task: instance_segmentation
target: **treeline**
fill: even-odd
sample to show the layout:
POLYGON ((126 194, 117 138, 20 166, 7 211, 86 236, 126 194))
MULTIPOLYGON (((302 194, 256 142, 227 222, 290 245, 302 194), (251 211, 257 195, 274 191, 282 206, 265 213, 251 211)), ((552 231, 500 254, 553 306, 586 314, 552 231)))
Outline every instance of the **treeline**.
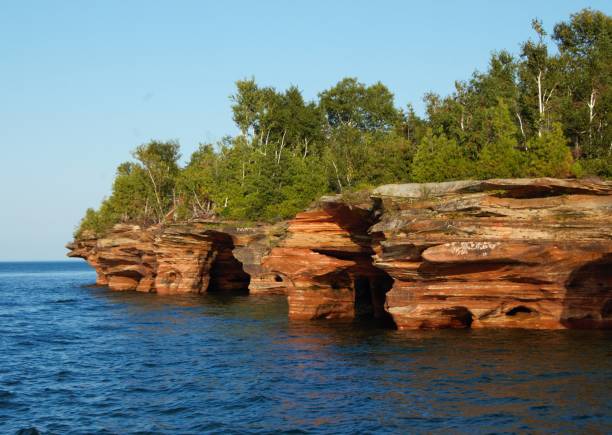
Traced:
POLYGON ((343 192, 386 183, 440 181, 468 178, 566 176, 612 177, 611 84, 612 62, 612 18, 601 12, 585 9, 556 25, 549 36, 540 21, 533 20, 534 37, 522 44, 518 57, 504 50, 491 55, 487 72, 475 72, 469 80, 455 82, 455 92, 445 98, 433 93, 425 94, 426 117, 420 118, 409 104, 404 110, 396 107, 393 94, 381 82, 368 86, 348 77, 318 95, 318 100, 306 102, 296 86, 283 91, 260 86, 252 79, 238 81, 235 95, 231 96, 233 119, 242 133, 216 144, 202 144, 183 168, 179 164, 179 145, 175 142, 151 142, 137 147, 133 154, 135 161, 123 163, 118 168, 111 196, 105 199, 98 210, 88 209, 75 235, 89 229, 101 234, 119 221, 148 225, 171 219, 186 219, 216 216, 241 220, 274 220, 292 216, 323 193, 343 192))

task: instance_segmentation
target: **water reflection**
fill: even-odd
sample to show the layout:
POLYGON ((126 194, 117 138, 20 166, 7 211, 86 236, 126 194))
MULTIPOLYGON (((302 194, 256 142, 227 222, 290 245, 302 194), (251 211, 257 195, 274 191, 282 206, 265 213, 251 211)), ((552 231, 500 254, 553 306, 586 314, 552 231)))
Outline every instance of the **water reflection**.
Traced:
POLYGON ((112 292, 102 288, 81 288, 91 277, 58 278, 54 270, 46 279, 39 273, 29 279, 0 275, 0 433, 13 433, 20 428, 35 426, 40 430, 58 433, 193 433, 273 433, 293 430, 308 433, 407 433, 557 432, 606 433, 612 429, 612 406, 607 398, 612 384, 612 335, 605 331, 443 330, 439 331, 398 331, 373 328, 371 324, 344 322, 289 322, 286 299, 281 296, 252 296, 221 294, 161 296, 132 292, 112 292))

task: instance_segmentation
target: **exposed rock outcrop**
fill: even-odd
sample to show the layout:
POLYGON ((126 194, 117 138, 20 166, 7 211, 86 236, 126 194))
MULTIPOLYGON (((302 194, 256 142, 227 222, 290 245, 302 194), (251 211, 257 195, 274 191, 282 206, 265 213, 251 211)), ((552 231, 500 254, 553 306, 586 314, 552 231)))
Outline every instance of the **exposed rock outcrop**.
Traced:
POLYGON ((106 285, 115 290, 127 290, 150 291, 154 286, 155 275, 157 267, 154 249, 154 242, 155 236, 158 231, 158 227, 151 227, 143 230, 139 226, 119 224, 115 226, 113 231, 106 237, 97 240, 89 235, 66 246, 71 250, 68 256, 84 258, 97 271, 97 278, 96 283, 100 285, 106 285))
POLYGON ((108 285, 108 281, 105 275, 101 271, 101 267, 97 259, 97 252, 96 247, 98 238, 96 236, 92 231, 85 231, 79 238, 67 244, 66 247, 69 251, 67 256, 71 258, 81 258, 87 261, 90 266, 96 271, 96 285, 103 286, 108 285))
POLYGON ((133 290, 163 294, 184 293, 200 293, 206 291, 247 290, 250 285, 252 293, 284 293, 284 287, 270 279, 270 274, 261 267, 261 257, 269 251, 274 240, 279 237, 277 227, 271 226, 240 227, 228 225, 223 227, 215 222, 196 221, 168 225, 164 227, 156 226, 144 229, 130 225, 116 225, 106 237, 96 239, 90 233, 66 246, 70 251, 68 256, 84 258, 97 271, 97 285, 107 285, 114 290, 133 290))
POLYGON ((393 289, 387 295, 388 309, 399 328, 470 327, 519 327, 523 328, 612 327, 612 318, 606 308, 612 299, 612 186, 608 183, 547 179, 516 179, 425 184, 392 185, 379 187, 373 192, 383 212, 381 220, 371 230, 378 242, 374 264, 394 277, 393 289))
POLYGON ((289 223, 287 236, 264 260, 264 267, 276 273, 277 280, 284 283, 287 288, 290 317, 296 319, 351 319, 362 316, 373 316, 383 320, 387 315, 384 306, 385 294, 391 285, 391 280, 385 272, 372 266, 372 241, 367 229, 375 221, 369 201, 364 205, 346 205, 340 196, 323 198, 318 209, 300 213, 289 223))
POLYGON ((612 183, 541 178, 390 185, 377 188, 370 194, 323 197, 315 208, 300 213, 287 224, 245 226, 215 221, 199 221, 144 228, 119 224, 106 237, 98 239, 87 233, 69 245, 69 256, 85 258, 98 272, 97 283, 118 290, 150 291, 161 294, 226 290, 287 294, 291 319, 352 319, 370 316, 401 328, 515 327, 520 328, 612 328, 612 183))

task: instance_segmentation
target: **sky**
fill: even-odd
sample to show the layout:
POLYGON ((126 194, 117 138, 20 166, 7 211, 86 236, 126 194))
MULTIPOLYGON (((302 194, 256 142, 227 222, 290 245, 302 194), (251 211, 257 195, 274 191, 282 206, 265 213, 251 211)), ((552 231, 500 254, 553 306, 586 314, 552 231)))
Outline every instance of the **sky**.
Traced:
POLYGON ((595 0, 429 1, 230 1, 153 1, 119 0, 58 1, 1 0, 0 11, 0 261, 37 260, 60 260, 65 258, 65 246, 87 207, 95 207, 109 194, 116 167, 131 156, 133 148, 152 139, 180 141, 185 160, 203 142, 212 142, 238 131, 232 122, 230 97, 236 80, 254 77, 259 84, 283 90, 292 84, 298 86, 309 100, 347 75, 368 84, 381 80, 394 93, 397 107, 412 103, 419 113, 423 110, 422 95, 428 91, 450 94, 455 80, 468 78, 475 69, 485 71, 490 53, 503 48, 518 54, 520 43, 531 36, 530 19, 538 17, 548 29, 586 6, 612 14, 612 2, 595 0))

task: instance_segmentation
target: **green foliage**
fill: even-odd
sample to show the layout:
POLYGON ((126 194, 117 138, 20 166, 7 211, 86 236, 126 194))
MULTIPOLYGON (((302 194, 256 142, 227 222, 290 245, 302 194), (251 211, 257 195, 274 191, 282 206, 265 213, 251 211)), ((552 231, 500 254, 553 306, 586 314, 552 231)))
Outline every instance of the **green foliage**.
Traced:
POLYGON ((470 178, 473 176, 472 163, 466 156, 463 150, 460 148, 455 139, 450 139, 443 135, 436 135, 429 131, 418 147, 411 167, 412 180, 416 182, 437 182, 470 178))
POLYGON ((139 181, 143 182, 147 191, 145 208, 149 206, 149 200, 152 207, 155 211, 157 222, 161 222, 166 214, 176 202, 175 187, 176 179, 179 173, 178 159, 180 158, 179 148, 179 144, 173 141, 165 142, 152 141, 148 143, 138 146, 133 154, 140 164, 135 171, 136 172, 145 174, 138 176, 139 181))
POLYGON ((293 150, 297 150, 305 154, 317 150, 317 146, 323 137, 324 116, 320 107, 313 102, 305 103, 301 93, 297 87, 292 86, 283 93, 278 92, 272 87, 260 88, 253 79, 236 81, 237 93, 230 98, 234 103, 232 107, 234 121, 241 130, 244 139, 250 141, 251 145, 261 148, 266 148, 271 144, 278 144, 293 150))
POLYGON ((480 150, 476 167, 477 171, 478 177, 482 179, 495 178, 507 178, 516 177, 521 175, 521 157, 517 137, 518 132, 516 126, 512 120, 509 108, 505 101, 500 99, 497 106, 489 108, 484 111, 484 118, 482 132, 484 133, 481 139, 484 144, 480 150))
POLYGON ((88 208, 85 213, 85 216, 82 218, 80 223, 74 233, 74 237, 77 239, 81 238, 87 233, 94 235, 101 233, 100 222, 99 224, 98 213, 92 208, 88 208))
POLYGON ((569 17, 570 21, 557 24, 554 28, 553 38, 557 43, 565 72, 560 81, 561 93, 559 97, 559 117, 566 135, 574 146, 575 153, 589 159, 605 159, 610 153, 610 146, 612 135, 612 124, 609 116, 612 104, 612 18, 599 11, 585 9, 569 17))
POLYGON ((589 158, 578 161, 581 171, 579 176, 591 176, 593 175, 610 179, 612 176, 612 155, 608 155, 600 158, 589 158))
POLYGON ((507 178, 518 177, 522 175, 522 157, 520 153, 516 148, 516 141, 509 138, 504 138, 499 141, 485 145, 479 156, 477 163, 477 174, 479 179, 502 178, 507 178))
POLYGON ((236 137, 227 137, 216 144, 201 145, 184 166, 179 165, 179 143, 152 141, 135 148, 133 161, 119 165, 110 196, 102 202, 98 210, 88 209, 74 236, 80 237, 89 232, 103 234, 119 221, 147 225, 163 223, 169 220, 220 217, 247 221, 287 219, 326 192, 344 193, 385 183, 443 181, 470 178, 595 176, 612 178, 612 18, 602 12, 585 9, 556 25, 550 37, 541 21, 533 20, 534 37, 523 43, 517 57, 504 50, 492 53, 487 70, 474 72, 468 80, 455 82, 455 91, 446 97, 431 93, 425 94, 425 117, 418 116, 409 104, 404 111, 396 108, 392 92, 380 82, 368 85, 346 77, 308 102, 294 85, 283 91, 257 84, 254 78, 236 81, 236 92, 231 97, 233 119, 241 133, 236 137), (554 42, 559 50, 551 49, 554 42))
POLYGON ((550 131, 545 131, 539 136, 535 136, 527 142, 527 150, 525 158, 525 166, 523 170, 525 175, 537 177, 564 177, 570 174, 573 162, 571 153, 567 146, 567 141, 564 135, 560 124, 555 123, 550 131))
POLYGON ((331 128, 337 128, 342 126, 356 128, 362 131, 370 132, 391 129, 399 119, 399 114, 393 103, 393 95, 383 83, 378 82, 370 86, 366 86, 355 78, 345 78, 333 87, 319 94, 320 104, 326 114, 328 122, 331 128))
MULTIPOLYGON (((283 161, 286 165, 284 171, 282 171, 282 180, 277 189, 273 191, 271 197, 272 201, 267 204, 262 204, 264 207, 263 217, 269 219, 285 219, 291 217, 308 206, 313 200, 327 192, 327 178, 318 159, 312 158, 304 158, 294 155, 290 155, 283 161)), ((257 213, 253 213, 253 217, 258 219, 257 213)))
POLYGON ((208 144, 202 145, 201 143, 198 150, 193 153, 189 163, 179 174, 176 180, 176 189, 178 196, 181 200, 178 202, 177 215, 180 219, 184 219, 196 217, 203 218, 210 217, 214 212, 214 205, 213 196, 216 189, 215 186, 218 162, 218 158, 212 145, 208 144))

